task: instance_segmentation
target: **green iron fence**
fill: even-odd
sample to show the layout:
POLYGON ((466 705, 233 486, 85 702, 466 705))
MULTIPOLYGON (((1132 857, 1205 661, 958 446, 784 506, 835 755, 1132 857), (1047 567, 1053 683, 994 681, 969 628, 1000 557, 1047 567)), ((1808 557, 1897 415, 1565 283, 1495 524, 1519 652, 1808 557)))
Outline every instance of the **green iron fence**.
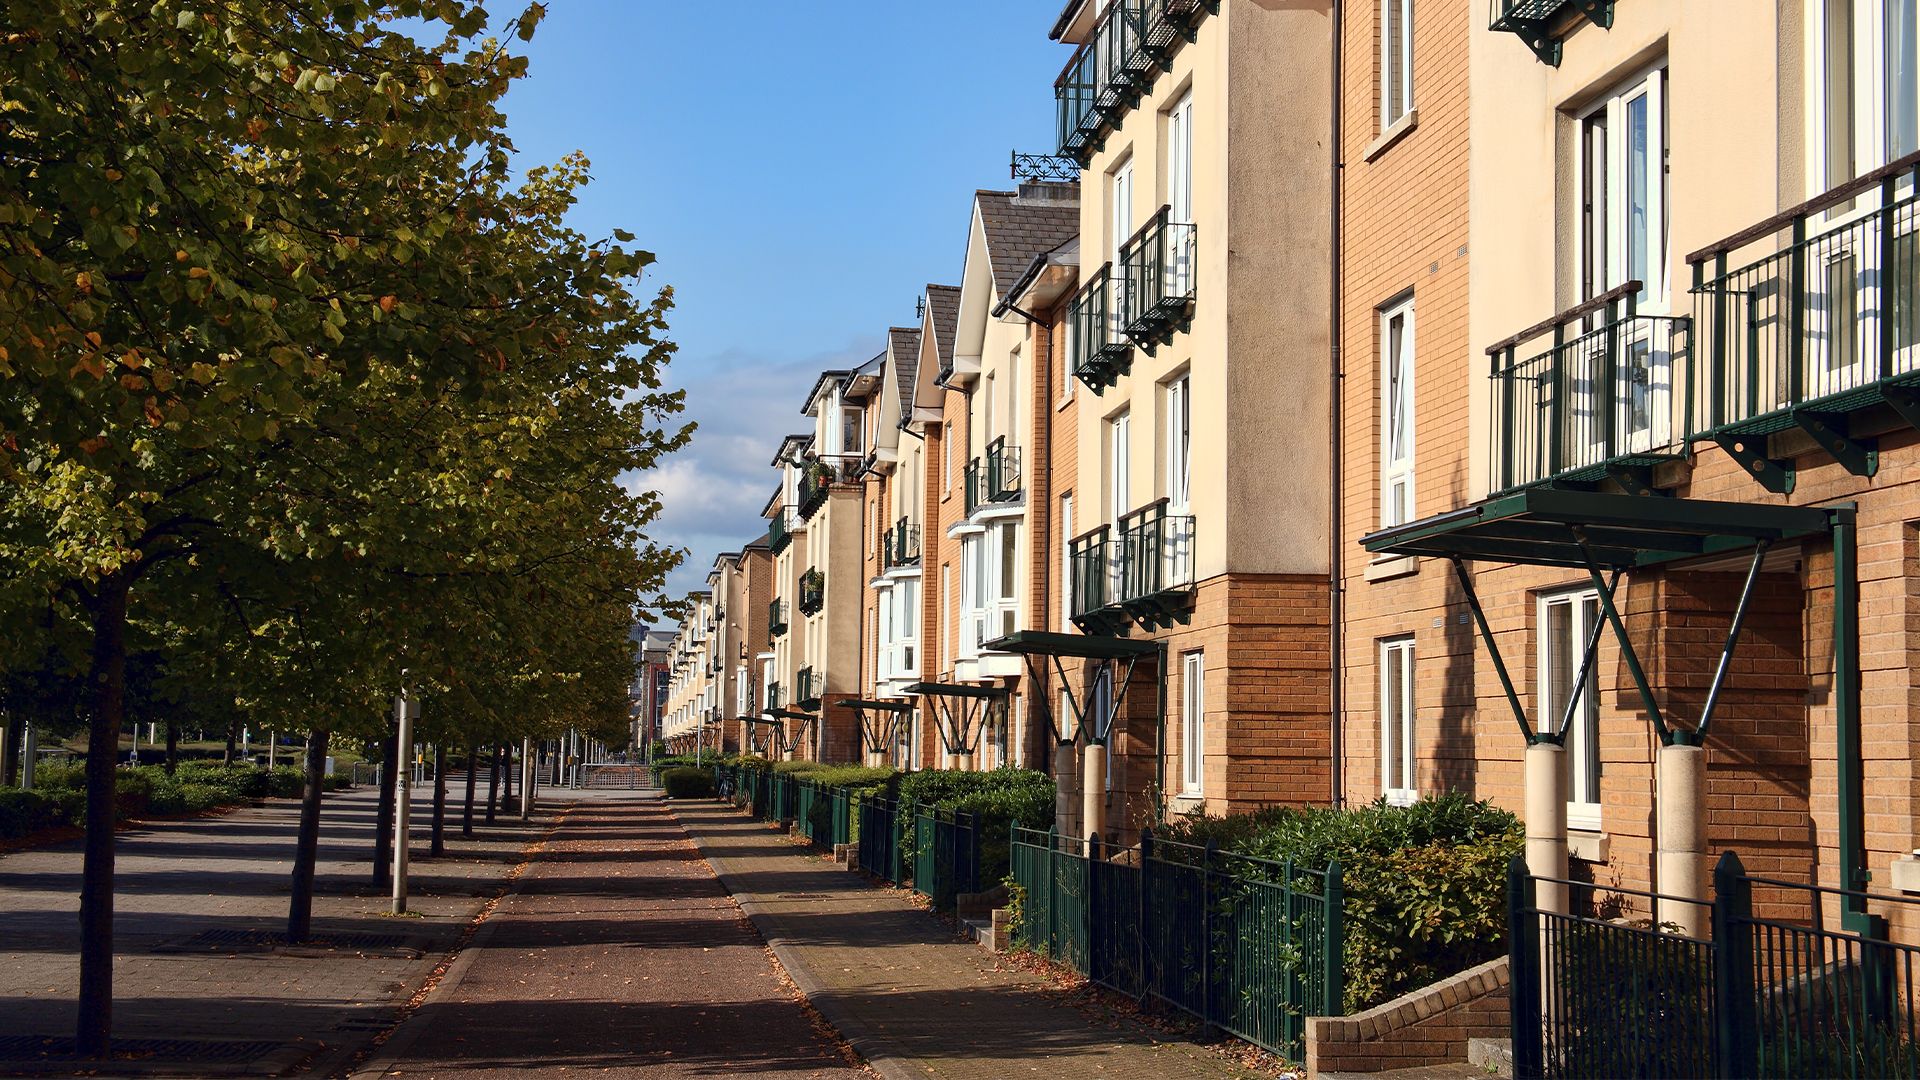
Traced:
POLYGON ((1518 857, 1509 868, 1509 923, 1513 1052, 1516 1078, 1578 1077, 1851 1078, 1920 1075, 1920 1046, 1916 1046, 1916 959, 1920 946, 1887 940, 1887 917, 1867 911, 1869 904, 1901 906, 1912 912, 1920 898, 1882 895, 1749 876, 1734 852, 1725 852, 1715 867, 1711 900, 1692 902, 1710 908, 1712 939, 1689 938, 1662 926, 1657 905, 1677 898, 1529 875, 1518 857), (1540 881, 1566 886, 1575 913, 1542 910, 1536 898, 1540 881), (1757 887, 1768 899, 1756 915, 1753 897, 1757 887), (1837 909, 1842 928, 1828 924, 1837 909))
POLYGON ((914 890, 926 896, 936 909, 952 908, 956 894, 980 892, 978 866, 978 832, 975 815, 926 804, 916 804, 912 812, 912 842, 909 849, 913 852, 912 877, 914 890))
POLYGON ((1111 302, 1113 291, 1108 264, 1097 270, 1070 303, 1068 319, 1068 353, 1074 375, 1098 396, 1122 376, 1131 373, 1131 344, 1113 323, 1116 315, 1111 302))
POLYGON ((1127 849, 1015 827, 1012 836, 1011 871, 1022 892, 1021 936, 1036 949, 1077 969, 1091 980, 1132 997, 1156 997, 1228 1032, 1297 1061, 1303 1058, 1306 1017, 1343 1014, 1343 897, 1339 864, 1318 870, 1156 840, 1146 831, 1138 848, 1127 849))
POLYGON ((1163 206, 1151 221, 1123 245, 1119 253, 1119 288, 1118 321, 1127 336, 1151 357, 1159 344, 1170 341, 1175 331, 1185 331, 1190 323, 1195 290, 1195 225, 1170 220, 1170 207, 1163 206))
POLYGON ((871 793, 857 797, 859 850, 859 866, 886 882, 897 886, 906 882, 906 864, 902 853, 903 828, 910 815, 901 815, 898 801, 871 793))

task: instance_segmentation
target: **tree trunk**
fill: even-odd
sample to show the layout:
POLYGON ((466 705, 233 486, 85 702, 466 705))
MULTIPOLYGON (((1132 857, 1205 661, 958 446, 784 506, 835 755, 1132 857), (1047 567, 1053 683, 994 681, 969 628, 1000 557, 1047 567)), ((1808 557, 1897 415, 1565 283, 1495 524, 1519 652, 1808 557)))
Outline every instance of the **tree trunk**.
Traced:
POLYGON ((0 759, 0 786, 24 786, 20 777, 22 768, 31 768, 31 763, 21 764, 24 744, 25 717, 20 714, 9 712, 5 721, 4 757, 0 759))
POLYGON ((168 776, 172 776, 176 773, 178 761, 178 728, 174 722, 170 721, 166 723, 166 747, 165 770, 168 776))
POLYGON ((379 802, 376 818, 373 876, 373 883, 376 888, 387 888, 391 883, 396 785, 400 764, 398 735, 390 728, 384 741, 379 802))
POLYGON ((83 867, 79 905, 80 959, 76 1053, 80 1058, 111 1059, 113 953, 114 803, 118 736, 124 719, 125 635, 129 581, 117 576, 100 581, 93 610, 94 636, 90 675, 91 709, 86 778, 86 814, 83 867))
POLYGON ((331 729, 317 728, 311 731, 305 759, 305 783, 298 827, 288 920, 287 939, 289 944, 297 944, 310 938, 312 906, 326 757, 331 729))
POLYGON ((485 820, 488 825, 495 824, 501 771, 499 765, 500 747, 489 747, 489 777, 488 794, 485 820))
POLYGON ((466 763, 462 833, 464 837, 472 837, 478 761, 477 756, 478 745, 470 741, 466 748, 466 763))
POLYGON ((512 813, 517 811, 514 763, 513 747, 510 742, 501 746, 502 789, 501 812, 512 813))
POLYGON ((446 753, 444 744, 436 741, 434 752, 434 791, 431 836, 430 857, 439 857, 445 854, 445 831, 446 791, 445 774, 446 753))

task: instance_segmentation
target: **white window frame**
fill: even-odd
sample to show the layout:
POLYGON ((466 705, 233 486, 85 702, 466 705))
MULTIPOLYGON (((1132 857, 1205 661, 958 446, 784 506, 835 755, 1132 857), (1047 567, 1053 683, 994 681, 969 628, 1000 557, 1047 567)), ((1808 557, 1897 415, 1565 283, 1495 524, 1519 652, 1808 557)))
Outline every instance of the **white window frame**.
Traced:
POLYGON ((1381 790, 1386 802, 1392 805, 1408 805, 1418 799, 1418 755, 1415 680, 1416 675, 1414 638, 1410 635, 1381 640, 1379 645, 1380 775, 1381 790), (1399 676, 1397 682, 1391 676, 1396 670, 1399 676))
POLYGON ((1166 486, 1170 512, 1184 513, 1190 505, 1191 489, 1191 374, 1184 373, 1166 384, 1166 486))
POLYGON ((1205 797, 1205 765, 1206 743, 1204 653, 1196 649, 1182 654, 1182 785, 1184 795, 1205 797))
POLYGON ((901 580, 892 590, 895 611, 893 623, 895 639, 894 644, 895 672, 898 677, 911 677, 918 669, 918 637, 920 580, 916 577, 909 577, 901 580))
POLYGON ((1382 132, 1414 109, 1412 19, 1414 0, 1380 0, 1379 81, 1380 126, 1382 132))
MULTIPOLYGON (((1560 679, 1576 680, 1586 642, 1601 617, 1597 590, 1586 588, 1539 595, 1535 634, 1537 678, 1538 726, 1543 730, 1555 730, 1564 718, 1565 691, 1559 684, 1560 679), (1567 615, 1565 638, 1555 632, 1553 618, 1558 608, 1567 615)), ((1599 739, 1598 663, 1581 688, 1584 707, 1577 709, 1564 744, 1567 773, 1567 828, 1597 832, 1602 830, 1601 780, 1602 772, 1599 739)))
POLYGON ((1113 168, 1109 175, 1109 186, 1112 238, 1110 246, 1112 263, 1117 269, 1120 264, 1120 249, 1131 236, 1133 231, 1134 162, 1130 155, 1113 168))
POLYGON ((1071 541, 1074 536, 1074 495, 1070 492, 1061 496, 1060 525, 1060 579, 1061 583, 1060 604, 1060 632, 1069 633, 1074 631, 1072 620, 1074 593, 1071 541))
MULTIPOLYGON (((1920 35, 1913 22, 1920 17, 1920 4, 1913 0, 1807 0, 1807 53, 1808 177, 1810 198, 1920 148, 1920 35), (1902 43, 1907 47, 1905 87, 1890 85, 1901 79, 1890 53, 1902 43), (1850 99, 1843 107, 1835 108, 1835 87, 1844 88, 1850 99), (1835 13, 1851 19, 1836 36, 1835 13), (1896 137, 1892 129, 1904 119, 1908 130, 1896 137), (1835 139, 1845 139, 1845 154, 1838 154, 1835 139), (1847 66, 1838 71, 1836 61, 1847 66)), ((1878 203, 1870 194, 1860 201, 1865 204, 1878 203)))
POLYGON ((1671 306, 1668 266, 1671 256, 1668 167, 1670 133, 1666 101, 1666 63, 1664 59, 1637 72, 1579 113, 1575 174, 1578 178, 1579 226, 1576 230, 1582 299, 1594 297, 1638 275, 1645 285, 1636 301, 1640 314, 1665 314, 1671 306), (1637 105, 1644 108, 1648 148, 1639 169, 1630 168, 1632 154, 1629 119, 1637 105), (1628 191, 1636 181, 1643 187, 1645 204, 1645 223, 1634 226, 1628 191), (1635 246, 1644 249, 1645 269, 1631 267, 1635 246))
POLYGON ((1117 526, 1121 518, 1132 509, 1130 467, 1131 456, 1130 411, 1123 410, 1112 417, 1108 422, 1108 475, 1111 522, 1117 526))
POLYGON ((1381 464, 1380 519, 1383 528, 1404 524, 1417 516, 1415 477, 1416 329, 1414 300, 1410 298, 1380 311, 1379 334, 1381 362, 1380 386, 1380 458, 1381 464), (1396 319, 1401 320, 1397 353, 1394 325, 1396 319))
POLYGON ((1168 190, 1169 221, 1181 223, 1192 223, 1193 167, 1193 96, 1190 89, 1168 112, 1167 132, 1168 190))

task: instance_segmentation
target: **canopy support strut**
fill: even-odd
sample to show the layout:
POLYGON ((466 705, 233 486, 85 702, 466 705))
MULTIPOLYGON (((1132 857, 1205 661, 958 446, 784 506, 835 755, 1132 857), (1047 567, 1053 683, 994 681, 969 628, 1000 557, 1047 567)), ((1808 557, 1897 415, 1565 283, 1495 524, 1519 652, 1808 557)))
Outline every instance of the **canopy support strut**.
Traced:
POLYGON ((1529 745, 1544 740, 1536 734, 1528 720, 1487 620, 1470 576, 1465 569, 1462 559, 1457 555, 1452 555, 1451 562, 1481 636, 1487 647, 1517 723, 1529 745))

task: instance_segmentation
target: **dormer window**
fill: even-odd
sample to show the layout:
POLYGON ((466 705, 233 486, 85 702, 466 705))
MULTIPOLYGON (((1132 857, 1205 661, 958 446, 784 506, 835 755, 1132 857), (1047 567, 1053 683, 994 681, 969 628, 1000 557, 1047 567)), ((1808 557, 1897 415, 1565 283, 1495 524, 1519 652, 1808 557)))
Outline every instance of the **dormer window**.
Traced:
POLYGON ((862 414, 860 409, 853 407, 844 407, 841 411, 842 453, 846 454, 859 455, 862 451, 862 414))

